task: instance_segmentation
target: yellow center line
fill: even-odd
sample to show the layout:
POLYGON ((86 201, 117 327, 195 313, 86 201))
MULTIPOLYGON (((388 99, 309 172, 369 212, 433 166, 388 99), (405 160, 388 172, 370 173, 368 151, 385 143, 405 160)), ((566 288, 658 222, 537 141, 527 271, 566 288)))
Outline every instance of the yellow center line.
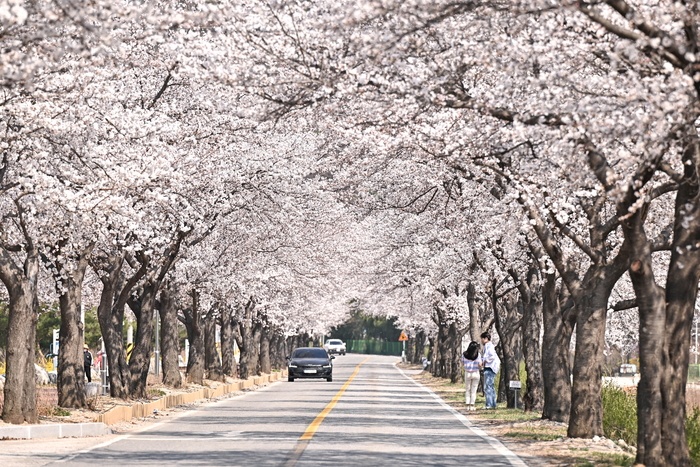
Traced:
POLYGON ((286 467, 293 467, 301 456, 321 424, 325 418, 333 409, 353 380, 359 372, 361 366, 371 358, 368 357, 357 365, 353 373, 350 377, 344 384, 338 392, 322 411, 308 427, 304 433, 300 438, 295 448, 287 459, 283 464, 286 467))
POLYGON ((330 413, 355 377, 359 372, 361 365, 365 363, 370 357, 367 358, 357 365, 353 373, 338 392, 329 403, 310 425, 300 438, 300 440, 310 440, 313 436, 327 415, 330 413))

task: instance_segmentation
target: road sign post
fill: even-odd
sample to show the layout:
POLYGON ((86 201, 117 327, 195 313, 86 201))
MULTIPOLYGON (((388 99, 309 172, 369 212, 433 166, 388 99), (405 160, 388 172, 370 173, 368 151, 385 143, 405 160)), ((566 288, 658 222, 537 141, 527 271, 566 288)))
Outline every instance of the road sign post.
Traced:
POLYGON ((53 329, 52 338, 51 355, 52 353, 52 362, 54 371, 58 371, 58 358, 57 358, 59 350, 59 343, 60 329, 53 329))
POLYGON ((509 385, 510 389, 514 391, 515 399, 515 406, 516 410, 518 407, 518 403, 517 405, 519 390, 520 392, 522 386, 520 381, 515 380, 511 380, 510 382, 509 380, 509 385))
POLYGON ((402 363, 406 363, 405 344, 408 339, 407 335, 402 331, 400 335, 398 340, 403 343, 402 344, 402 354, 401 359, 402 363))

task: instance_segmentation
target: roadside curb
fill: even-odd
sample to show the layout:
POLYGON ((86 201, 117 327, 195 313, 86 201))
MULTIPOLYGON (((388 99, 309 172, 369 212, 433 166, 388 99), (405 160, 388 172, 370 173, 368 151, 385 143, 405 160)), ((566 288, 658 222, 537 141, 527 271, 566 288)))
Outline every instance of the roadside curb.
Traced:
POLYGON ((244 380, 227 384, 223 384, 213 389, 205 388, 189 393, 170 395, 146 404, 140 403, 115 407, 96 417, 93 423, 72 423, 29 425, 19 425, 0 428, 0 440, 81 437, 92 437, 112 434, 114 432, 107 426, 122 421, 129 421, 133 418, 141 418, 152 414, 154 410, 160 410, 205 399, 210 399, 222 396, 258 385, 274 382, 286 377, 286 370, 253 377, 244 380))
POLYGON ((220 385, 214 389, 204 388, 193 392, 167 396, 149 403, 140 403, 129 405, 117 406, 102 414, 96 417, 95 422, 100 422, 109 425, 122 421, 129 421, 133 418, 141 418, 152 414, 154 410, 162 410, 167 408, 194 402, 196 400, 216 398, 226 394, 243 390, 254 386, 277 381, 286 376, 286 370, 253 377, 238 382, 220 385))
POLYGON ((11 439, 27 439, 52 438, 86 437, 112 434, 112 430, 103 423, 66 423, 62 424, 32 425, 23 425, 0 428, 0 440, 11 439))

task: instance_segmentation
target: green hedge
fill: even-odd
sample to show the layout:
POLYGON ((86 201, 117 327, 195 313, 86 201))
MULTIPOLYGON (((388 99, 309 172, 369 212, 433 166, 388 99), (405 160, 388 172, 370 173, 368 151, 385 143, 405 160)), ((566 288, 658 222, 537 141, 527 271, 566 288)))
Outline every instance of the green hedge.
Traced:
POLYGON ((700 365, 694 364, 690 364, 688 370, 688 379, 691 380, 696 380, 700 379, 700 365))
POLYGON ((402 352, 402 342, 392 342, 372 340, 348 340, 346 343, 346 349, 348 353, 358 353, 384 355, 393 355, 400 356, 402 352))

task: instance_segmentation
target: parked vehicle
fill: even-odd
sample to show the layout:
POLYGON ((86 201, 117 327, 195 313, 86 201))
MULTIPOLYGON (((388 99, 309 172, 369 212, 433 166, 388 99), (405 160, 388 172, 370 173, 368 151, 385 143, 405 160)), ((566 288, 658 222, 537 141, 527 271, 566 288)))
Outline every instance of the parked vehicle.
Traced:
POLYGON ((329 354, 335 354, 346 355, 346 344, 342 340, 338 339, 328 339, 324 345, 324 347, 329 354))
POLYGON ((293 351, 292 355, 287 357, 288 363, 288 381, 292 382, 298 378, 323 378, 330 382, 332 381, 332 364, 331 360, 335 358, 334 356, 329 356, 325 349, 321 348, 306 347, 304 348, 298 348, 293 351))

